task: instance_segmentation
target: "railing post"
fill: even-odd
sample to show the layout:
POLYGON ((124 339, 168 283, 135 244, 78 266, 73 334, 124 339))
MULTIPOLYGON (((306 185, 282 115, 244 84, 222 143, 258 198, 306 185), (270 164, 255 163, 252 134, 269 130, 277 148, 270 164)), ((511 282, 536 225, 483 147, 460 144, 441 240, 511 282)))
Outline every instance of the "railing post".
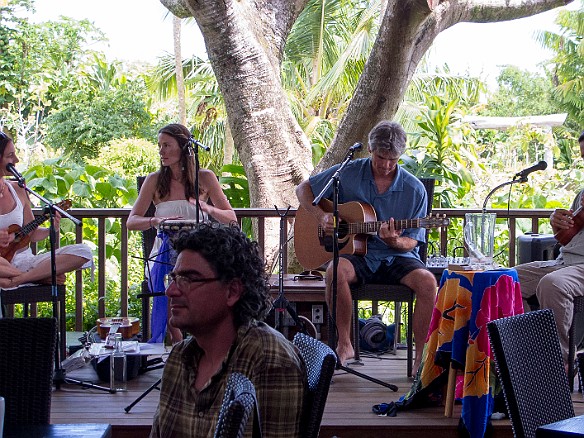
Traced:
POLYGON ((105 267, 106 263, 106 244, 105 221, 107 219, 101 216, 98 220, 98 318, 105 317, 105 303, 106 281, 106 271, 105 267))
POLYGON ((120 295, 121 293, 121 316, 128 316, 128 301, 129 303, 128 294, 128 240, 127 217, 123 217, 121 220, 121 256, 122 260, 121 269, 121 276, 120 280, 121 288, 120 295))
MULTIPOLYGON (((76 302, 75 311, 75 331, 83 331, 83 306, 77 303, 83 303, 83 283, 82 272, 79 270, 75 272, 75 304, 76 302)), ((76 243, 83 243, 83 226, 79 227, 76 227, 76 243)))

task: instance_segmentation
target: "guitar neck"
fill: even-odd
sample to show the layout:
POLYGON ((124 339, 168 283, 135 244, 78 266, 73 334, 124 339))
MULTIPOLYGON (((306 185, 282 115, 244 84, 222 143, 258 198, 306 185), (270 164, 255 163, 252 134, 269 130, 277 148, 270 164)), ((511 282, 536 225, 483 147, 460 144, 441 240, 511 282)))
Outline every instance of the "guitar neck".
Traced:
POLYGON ((20 237, 25 236, 31 233, 38 228, 41 224, 47 220, 48 216, 47 214, 42 214, 42 215, 38 217, 21 228, 16 234, 20 237))
MULTIPOLYGON (((374 222, 352 223, 339 226, 348 234, 370 234, 378 232, 383 224, 389 223, 389 221, 372 221, 374 222)), ((412 219, 394 220, 394 228, 398 230, 410 228, 423 228, 421 217, 416 219, 412 219)))

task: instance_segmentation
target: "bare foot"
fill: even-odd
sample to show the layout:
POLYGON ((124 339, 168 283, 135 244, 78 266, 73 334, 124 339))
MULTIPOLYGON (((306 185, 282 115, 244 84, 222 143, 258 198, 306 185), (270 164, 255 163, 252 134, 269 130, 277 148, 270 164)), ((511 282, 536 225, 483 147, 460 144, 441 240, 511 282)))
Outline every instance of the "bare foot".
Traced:
POLYGON ((415 354, 414 359, 413 370, 412 371, 414 376, 416 375, 419 368, 422 362, 423 354, 423 349, 422 347, 419 351, 418 348, 415 348, 415 354))
POLYGON ((339 343, 336 350, 338 358, 340 363, 343 364, 350 359, 354 358, 355 355, 354 350, 351 344, 341 344, 339 343))

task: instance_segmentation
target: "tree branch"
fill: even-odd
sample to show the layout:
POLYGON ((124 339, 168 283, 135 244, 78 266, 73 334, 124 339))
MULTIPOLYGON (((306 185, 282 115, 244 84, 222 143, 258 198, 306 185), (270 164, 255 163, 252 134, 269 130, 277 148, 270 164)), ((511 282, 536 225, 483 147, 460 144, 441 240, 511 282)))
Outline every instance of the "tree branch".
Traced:
POLYGON ((188 4, 188 0, 160 0, 161 4, 167 8, 172 14, 180 18, 192 17, 194 15, 189 11, 188 4))
POLYGON ((389 0, 376 41, 348 108, 331 146, 314 172, 326 169, 343 157, 347 147, 357 141, 366 143, 369 130, 380 120, 393 118, 401 102, 408 84, 411 79, 420 60, 439 33, 459 22, 500 22, 529 16, 565 5, 574 0, 442 0, 438 2, 430 0, 389 0))
POLYGON ((456 2, 466 11, 462 16, 460 21, 483 23, 505 21, 532 16, 552 9, 558 7, 564 6, 574 1, 572 0, 469 0, 456 2))

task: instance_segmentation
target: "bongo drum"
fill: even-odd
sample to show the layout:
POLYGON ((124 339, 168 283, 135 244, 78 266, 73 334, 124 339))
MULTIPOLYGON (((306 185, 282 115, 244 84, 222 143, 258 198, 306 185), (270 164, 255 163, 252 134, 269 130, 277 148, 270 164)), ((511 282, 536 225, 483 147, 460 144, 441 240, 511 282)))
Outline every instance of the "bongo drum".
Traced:
POLYGON ((197 220, 184 220, 166 220, 160 223, 159 229, 165 232, 172 233, 178 232, 184 230, 192 230, 196 228, 197 224, 197 220))

